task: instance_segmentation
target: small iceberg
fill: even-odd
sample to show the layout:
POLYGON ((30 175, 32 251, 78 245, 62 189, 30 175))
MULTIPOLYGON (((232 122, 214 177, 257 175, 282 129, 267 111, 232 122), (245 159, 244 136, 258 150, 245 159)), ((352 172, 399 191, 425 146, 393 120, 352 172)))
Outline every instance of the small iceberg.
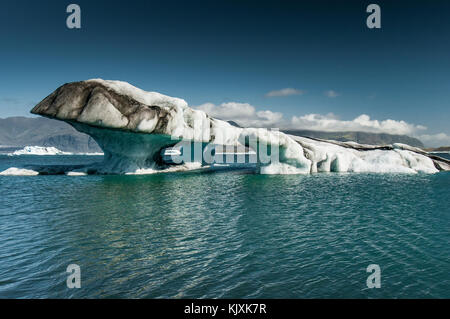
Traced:
POLYGON ((23 148, 24 149, 14 151, 13 153, 9 153, 8 155, 10 156, 25 155, 70 155, 71 153, 64 152, 54 147, 29 146, 27 146, 23 148))
POLYGON ((31 146, 25 146, 23 149, 17 150, 12 153, 8 153, 7 155, 9 156, 30 155, 80 155, 101 156, 105 154, 101 153, 77 153, 65 152, 53 147, 31 146))
POLYGON ((4 171, 0 172, 0 175, 3 176, 34 176, 39 175, 39 172, 33 170, 21 168, 11 167, 4 171))

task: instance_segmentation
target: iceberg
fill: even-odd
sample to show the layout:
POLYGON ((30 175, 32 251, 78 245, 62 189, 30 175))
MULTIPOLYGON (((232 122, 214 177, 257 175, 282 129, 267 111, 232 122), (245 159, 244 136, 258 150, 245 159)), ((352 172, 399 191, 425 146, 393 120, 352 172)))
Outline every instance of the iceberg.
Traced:
POLYGON ((67 153, 60 150, 54 147, 50 147, 32 146, 27 146, 23 148, 24 149, 14 151, 13 153, 9 153, 8 155, 10 156, 23 155, 65 155, 70 154, 72 153, 67 153))
POLYGON ((88 134, 97 142, 104 152, 103 162, 94 164, 77 171, 89 174, 140 174, 179 171, 214 167, 223 165, 215 151, 215 147, 240 146, 254 151, 251 156, 258 171, 263 174, 306 174, 324 172, 357 172, 434 173, 445 170, 450 170, 450 161, 416 148, 401 144, 385 145, 377 146, 293 136, 278 131, 261 128, 244 128, 233 126, 224 121, 213 118, 204 112, 190 108, 185 100, 139 89, 126 82, 94 79, 85 81, 68 83, 58 88, 33 108, 31 113, 67 122, 79 131, 88 134), (175 163, 165 161, 164 157, 172 153, 164 150, 183 149, 183 161, 175 163))
POLYGON ((65 152, 58 149, 54 147, 29 146, 27 146, 23 147, 25 148, 6 154, 9 156, 30 155, 85 155, 100 156, 104 154, 102 153, 77 153, 65 152))
POLYGON ((13 167, 11 167, 7 169, 1 172, 0 171, 0 176, 32 176, 39 175, 39 172, 29 169, 13 167))

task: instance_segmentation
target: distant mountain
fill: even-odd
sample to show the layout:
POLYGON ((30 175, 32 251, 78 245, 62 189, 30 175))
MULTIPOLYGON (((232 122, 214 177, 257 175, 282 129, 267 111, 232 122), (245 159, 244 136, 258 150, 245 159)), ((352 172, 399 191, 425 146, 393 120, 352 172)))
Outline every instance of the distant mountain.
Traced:
POLYGON ((0 119, 0 144, 3 148, 7 146, 11 148, 18 148, 26 146, 51 146, 65 152, 78 152, 82 153, 91 152, 101 152, 101 150, 95 141, 89 136, 77 131, 68 124, 64 122, 41 117, 37 118, 17 117, 11 117, 4 119, 0 119))
POLYGON ((345 142, 350 141, 356 142, 361 144, 378 145, 390 144, 397 143, 401 143, 416 147, 422 148, 424 147, 423 143, 419 140, 415 138, 404 135, 394 135, 383 133, 354 132, 327 132, 323 131, 303 130, 281 130, 285 133, 297 136, 309 137, 314 138, 333 140, 345 142))
POLYGON ((427 151, 432 152, 450 152, 450 146, 443 146, 445 147, 431 148, 426 149, 427 151))
MULTIPOLYGON (((3 147, 8 146, 12 148, 18 148, 26 146, 51 146, 65 152, 101 152, 101 150, 95 141, 88 135, 78 132, 68 124, 64 122, 40 117, 36 118, 18 117, 12 117, 4 119, 0 119, 0 145, 3 147)), ((424 148, 422 142, 415 138, 403 135, 380 134, 361 132, 329 132, 305 130, 283 130, 283 132, 292 135, 340 141, 352 141, 363 144, 378 145, 383 144, 402 143, 417 147, 424 148)), ((238 124, 232 121, 228 121, 231 125, 239 127, 238 124)))
MULTIPOLYGON (((356 142, 361 144, 378 145, 398 143, 401 143, 416 147, 423 148, 424 146, 420 140, 404 135, 394 135, 383 133, 352 132, 332 132, 308 130, 280 130, 283 132, 290 135, 332 140, 345 142, 350 141, 356 142)), ((227 121, 230 125, 237 127, 242 127, 234 121, 227 121)))
POLYGON ((231 120, 227 121, 229 124, 235 127, 241 128, 241 126, 235 122, 231 120))

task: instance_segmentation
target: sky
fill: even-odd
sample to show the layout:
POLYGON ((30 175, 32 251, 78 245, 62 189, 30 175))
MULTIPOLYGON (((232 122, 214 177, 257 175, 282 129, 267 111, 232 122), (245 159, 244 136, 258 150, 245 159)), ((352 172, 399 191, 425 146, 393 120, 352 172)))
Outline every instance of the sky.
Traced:
POLYGON ((252 1, 248 0, 186 1, 61 1, 15 1, 2 2, 0 9, 0 117, 28 116, 32 107, 64 83, 95 78, 126 81, 143 89, 183 98, 193 107, 201 109, 218 118, 237 121, 241 125, 338 131, 355 130, 409 135, 418 137, 428 146, 450 145, 450 38, 450 1, 355 1, 252 1), (81 7, 81 29, 69 29, 66 25, 66 7, 73 2, 81 7), (366 8, 372 2, 381 7, 381 29, 368 29, 366 8))

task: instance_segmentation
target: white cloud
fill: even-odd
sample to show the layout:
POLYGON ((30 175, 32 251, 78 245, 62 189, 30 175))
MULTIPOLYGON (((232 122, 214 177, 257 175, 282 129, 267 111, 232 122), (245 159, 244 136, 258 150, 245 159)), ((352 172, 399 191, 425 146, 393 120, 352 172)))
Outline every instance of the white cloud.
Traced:
POLYGON ((416 136, 427 146, 433 147, 446 146, 450 146, 450 136, 444 133, 440 133, 438 134, 427 134, 416 136))
POLYGON ((209 102, 193 108, 205 111, 209 116, 224 120, 232 120, 244 127, 265 127, 287 129, 297 129, 327 131, 357 131, 377 133, 383 133, 414 136, 419 139, 427 146, 433 147, 450 145, 450 136, 444 133, 434 134, 424 134, 427 129, 427 127, 406 122, 402 120, 397 120, 389 119, 378 121, 380 120, 371 119, 369 115, 362 114, 351 120, 342 120, 337 116, 331 113, 325 115, 317 114, 308 114, 300 116, 293 116, 289 120, 285 120, 282 113, 268 110, 257 111, 255 107, 248 103, 229 102, 218 105, 209 102))
POLYGON ((333 90, 327 90, 329 91, 325 91, 324 93, 327 97, 332 98, 338 97, 340 94, 337 92, 333 90))
POLYGON ((371 119, 369 115, 363 114, 352 120, 340 120, 333 114, 324 115, 316 114, 309 114, 298 117, 296 116, 292 116, 291 123, 293 128, 304 129, 327 131, 359 131, 379 133, 414 135, 419 131, 426 130, 425 126, 411 124, 404 121, 398 121, 389 119, 381 121, 371 119))
POLYGON ((270 110, 256 111, 255 107, 247 103, 228 102, 217 105, 210 103, 203 104, 194 108, 201 110, 213 117, 224 120, 232 120, 242 126, 251 127, 266 127, 277 126, 281 121, 283 116, 282 113, 269 111, 270 110))
POLYGON ((301 95, 305 93, 303 90, 296 89, 292 88, 283 88, 285 89, 271 91, 266 94, 266 97, 281 97, 295 95, 301 95))
POLYGON ((266 127, 272 126, 283 128, 312 130, 329 131, 361 131, 379 133, 414 135, 428 128, 421 125, 411 124, 401 120, 400 121, 389 119, 381 121, 371 119, 368 115, 364 114, 360 115, 352 120, 341 120, 335 115, 331 113, 326 115, 316 114, 308 114, 301 116, 293 116, 289 121, 283 120, 283 114, 278 112, 273 112, 269 110, 257 111, 255 107, 247 103, 242 103, 230 102, 217 105, 208 102, 195 108, 204 111, 211 116, 217 118, 225 120, 232 120, 243 126, 266 127))

